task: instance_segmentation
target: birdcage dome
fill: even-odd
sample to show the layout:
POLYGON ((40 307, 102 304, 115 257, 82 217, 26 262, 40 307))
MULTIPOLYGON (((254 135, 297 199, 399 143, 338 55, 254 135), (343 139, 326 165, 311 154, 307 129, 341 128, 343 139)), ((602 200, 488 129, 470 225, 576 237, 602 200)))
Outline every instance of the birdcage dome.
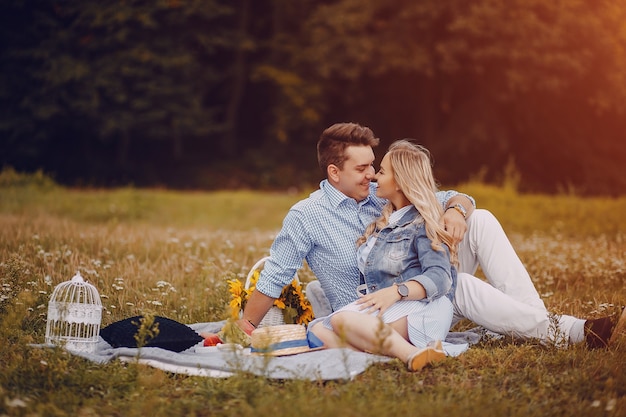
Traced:
POLYGON ((56 286, 49 301, 45 341, 49 344, 55 344, 63 346, 69 350, 81 352, 94 352, 98 339, 102 315, 102 305, 99 294, 95 286, 84 281, 84 280, 78 271, 73 278, 56 286))

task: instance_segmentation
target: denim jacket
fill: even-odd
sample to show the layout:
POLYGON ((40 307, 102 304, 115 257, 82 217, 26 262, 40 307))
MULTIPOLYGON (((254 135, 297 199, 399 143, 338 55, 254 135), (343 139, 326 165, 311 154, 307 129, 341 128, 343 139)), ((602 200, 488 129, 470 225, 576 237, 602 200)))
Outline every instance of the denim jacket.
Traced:
POLYGON ((412 280, 419 282, 426 291, 426 301, 430 302, 444 295, 453 301, 454 292, 456 287, 457 277, 456 269, 451 265, 447 246, 443 245, 444 251, 437 251, 431 248, 431 242, 426 233, 425 224, 418 211, 414 206, 394 225, 387 226, 378 232, 377 239, 367 256, 364 269, 364 275, 360 278, 368 286, 366 291, 370 293, 397 283, 412 280), (417 218, 418 224, 413 223, 417 218))

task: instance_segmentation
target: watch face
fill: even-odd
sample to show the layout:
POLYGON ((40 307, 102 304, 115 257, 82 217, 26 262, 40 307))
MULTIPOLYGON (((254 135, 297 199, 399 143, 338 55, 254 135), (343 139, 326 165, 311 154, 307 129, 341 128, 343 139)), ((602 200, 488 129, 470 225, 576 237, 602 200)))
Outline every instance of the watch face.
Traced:
POLYGON ((399 284, 398 287, 398 292, 403 298, 408 296, 409 294, 408 287, 404 284, 399 284))

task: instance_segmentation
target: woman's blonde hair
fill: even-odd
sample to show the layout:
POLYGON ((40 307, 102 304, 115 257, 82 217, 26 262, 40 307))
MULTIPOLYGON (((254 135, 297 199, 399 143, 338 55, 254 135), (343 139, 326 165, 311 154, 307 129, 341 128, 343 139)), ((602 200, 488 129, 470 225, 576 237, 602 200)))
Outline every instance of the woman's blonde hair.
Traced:
MULTIPOLYGON (((431 241, 432 249, 440 251, 444 250, 442 244, 447 245, 450 251, 451 262, 457 265, 457 252, 451 236, 439 222, 443 214, 443 210, 435 195, 438 190, 432 171, 430 152, 422 146, 404 139, 393 142, 387 152, 395 181, 403 194, 419 212, 421 216, 417 217, 414 222, 418 224, 424 221, 427 235, 431 241)), ((367 227, 364 235, 359 238, 356 244, 361 245, 373 233, 385 227, 389 221, 389 217, 393 210, 393 205, 389 202, 383 209, 380 217, 367 227)))

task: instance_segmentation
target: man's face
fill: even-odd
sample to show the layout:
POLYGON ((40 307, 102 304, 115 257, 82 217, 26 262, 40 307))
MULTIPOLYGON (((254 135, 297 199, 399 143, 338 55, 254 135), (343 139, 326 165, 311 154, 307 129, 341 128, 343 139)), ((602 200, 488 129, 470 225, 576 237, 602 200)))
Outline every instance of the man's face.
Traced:
POLYGON ((375 158, 373 150, 370 146, 350 146, 345 150, 347 159, 343 165, 343 169, 337 171, 337 175, 338 181, 334 184, 336 188, 347 196, 359 201, 363 200, 369 196, 369 188, 370 182, 375 173, 373 166, 375 158))

